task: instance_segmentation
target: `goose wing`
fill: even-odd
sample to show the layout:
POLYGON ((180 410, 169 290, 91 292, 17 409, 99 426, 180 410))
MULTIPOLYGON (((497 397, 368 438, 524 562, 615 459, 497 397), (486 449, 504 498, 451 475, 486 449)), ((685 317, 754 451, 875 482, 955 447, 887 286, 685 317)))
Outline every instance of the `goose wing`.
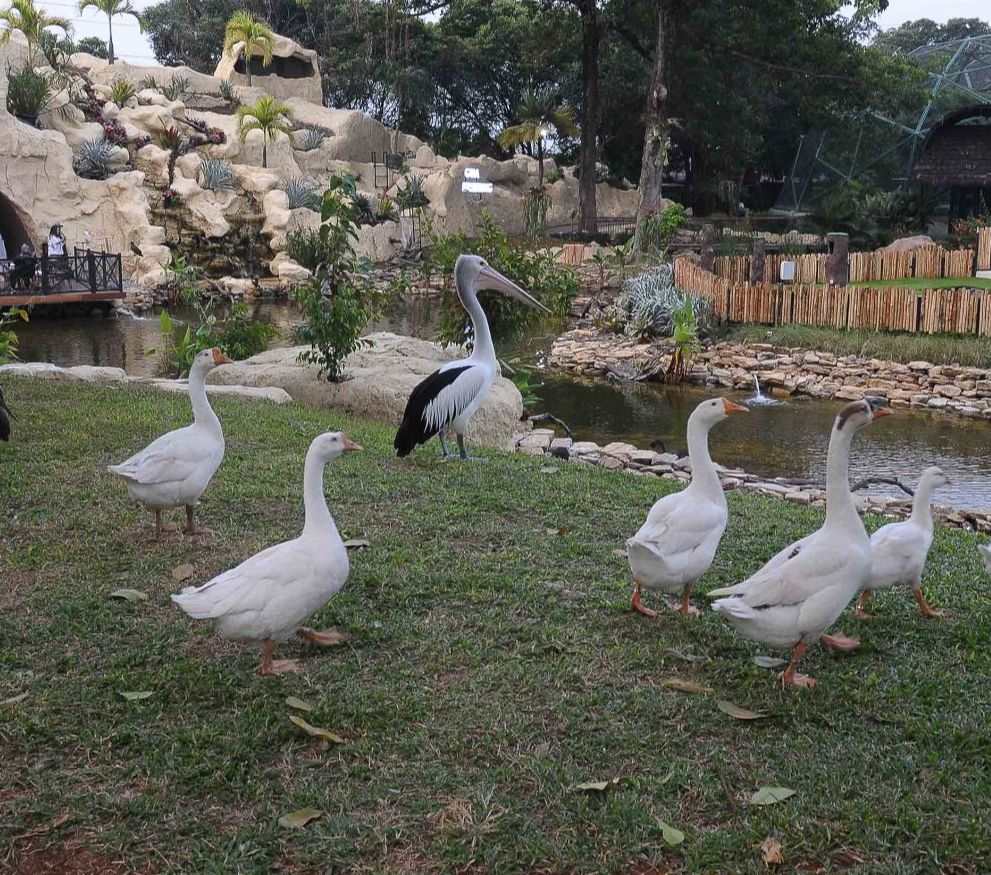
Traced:
POLYGON ((870 538, 872 561, 872 578, 895 577, 906 574, 924 560, 931 541, 931 534, 927 539, 925 531, 910 522, 889 524, 874 532, 870 538))
POLYGON ((161 436, 142 450, 118 465, 109 466, 108 470, 130 481, 144 485, 158 485, 185 480, 202 465, 211 461, 218 455, 215 443, 194 430, 196 426, 188 426, 161 436))
POLYGON ((654 505, 644 524, 630 540, 662 555, 671 556, 696 549, 717 533, 721 535, 727 521, 727 512, 725 508, 711 502, 685 500, 686 493, 682 492, 664 497, 654 505))

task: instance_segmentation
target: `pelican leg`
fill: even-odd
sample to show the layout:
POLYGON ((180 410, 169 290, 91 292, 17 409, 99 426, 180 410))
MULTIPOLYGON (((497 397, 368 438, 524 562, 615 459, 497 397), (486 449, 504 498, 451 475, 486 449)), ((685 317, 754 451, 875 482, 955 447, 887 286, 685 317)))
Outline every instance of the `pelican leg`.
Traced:
POLYGON ((479 461, 481 457, 471 456, 467 453, 463 434, 458 433, 456 435, 460 453, 461 460, 466 460, 479 461))
POLYGON ((445 460, 452 457, 445 440, 445 430, 441 429, 438 434, 442 450, 442 456, 445 460))

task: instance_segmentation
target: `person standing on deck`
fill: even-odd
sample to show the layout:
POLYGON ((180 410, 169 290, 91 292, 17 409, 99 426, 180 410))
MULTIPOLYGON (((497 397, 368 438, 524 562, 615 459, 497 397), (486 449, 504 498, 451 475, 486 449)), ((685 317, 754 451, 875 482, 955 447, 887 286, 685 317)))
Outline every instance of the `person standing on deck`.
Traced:
POLYGON ((62 226, 57 223, 51 227, 49 235, 46 241, 47 245, 47 253, 49 257, 64 257, 66 253, 65 250, 65 243, 66 239, 62 231, 62 226))

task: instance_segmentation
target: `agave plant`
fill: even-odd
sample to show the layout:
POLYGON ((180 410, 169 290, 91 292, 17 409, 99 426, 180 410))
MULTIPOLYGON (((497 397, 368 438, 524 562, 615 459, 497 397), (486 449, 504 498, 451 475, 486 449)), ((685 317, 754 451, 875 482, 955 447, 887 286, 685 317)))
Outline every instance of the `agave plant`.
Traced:
POLYGON ((408 174, 403 177, 404 187, 397 192, 397 204, 404 209, 415 209, 429 205, 429 200, 424 190, 424 177, 417 174, 408 174))
POLYGON ((78 176, 89 179, 106 179, 110 173, 113 157, 113 144, 104 139, 99 140, 91 140, 83 143, 74 157, 73 164, 74 169, 78 176))
POLYGON ((143 90, 148 89, 157 91, 158 87, 155 77, 149 74, 138 81, 138 86, 139 90, 143 90))
POLYGON ((110 96, 113 103, 120 107, 125 106, 136 94, 135 86, 127 79, 123 77, 117 77, 111 82, 110 96))
POLYGON ((204 189, 216 191, 236 189, 236 182, 231 163, 222 160, 203 157, 201 161, 200 170, 200 183, 204 189))
POLYGON ((387 196, 381 196, 377 203, 375 213, 376 218, 379 222, 392 221, 396 220, 397 216, 396 212, 395 203, 391 197, 387 196))
POLYGON ((318 149, 326 139, 326 131, 320 128, 310 127, 304 127, 296 132, 294 137, 293 146, 297 151, 306 152, 318 149))
POLYGON ((51 106, 54 96, 54 86, 46 75, 38 72, 29 64, 25 64, 19 71, 8 67, 7 71, 8 83, 6 101, 8 112, 32 124, 36 124, 38 117, 51 106))
POLYGON ((289 209, 305 208, 316 211, 321 210, 322 198, 316 182, 300 177, 293 177, 280 182, 279 188, 287 195, 289 209))
POLYGON ((357 190, 351 198, 352 212, 355 222, 359 225, 369 225, 374 223, 375 219, 375 211, 370 197, 357 190))
POLYGON ((683 321, 686 304, 689 306, 699 335, 703 335, 711 328, 713 321, 712 307, 708 299, 679 291, 674 285, 672 265, 664 263, 626 281, 614 305, 623 317, 627 335, 672 337, 676 326, 676 314, 680 313, 683 321))
POLYGON ((547 221, 547 213, 551 204, 551 198, 543 186, 531 189, 523 199, 523 220, 526 233, 532 237, 539 237, 546 229, 547 221))
POLYGON ((161 89, 161 93, 170 101, 180 101, 185 99, 191 87, 191 83, 189 78, 178 74, 172 74, 168 84, 161 89))
POLYGON ((238 104, 237 88, 231 79, 223 79, 219 85, 219 93, 222 99, 233 106, 238 104))

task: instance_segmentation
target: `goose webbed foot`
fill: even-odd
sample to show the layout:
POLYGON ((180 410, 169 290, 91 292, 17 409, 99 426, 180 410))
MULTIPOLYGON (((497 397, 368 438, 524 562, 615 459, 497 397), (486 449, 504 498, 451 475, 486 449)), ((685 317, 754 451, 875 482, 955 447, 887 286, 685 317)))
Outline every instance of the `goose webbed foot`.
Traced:
POLYGON ((816 680, 810 676, 798 673, 797 670, 798 665, 808 646, 803 640, 794 647, 791 660, 787 668, 778 675, 778 679, 783 687, 791 686, 807 688, 815 685, 816 680))
POLYGON ((865 620, 873 618, 873 615, 869 613, 865 610, 866 603, 870 595, 870 591, 865 589, 860 592, 855 608, 855 616, 860 619, 865 620))
POLYGON ((691 599, 692 587, 689 583, 684 589, 681 601, 675 611, 684 616, 697 616, 701 614, 700 610, 691 604, 691 599))
POLYGON ((273 660, 272 656, 276 642, 272 639, 266 639, 263 645, 263 653, 261 662, 256 671, 260 676, 270 676, 293 672, 300 670, 300 664, 298 660, 291 659, 279 660, 273 660))
POLYGON ((295 634, 299 637, 318 647, 328 647, 340 645, 346 642, 347 636, 342 632, 336 629, 330 629, 319 631, 306 627, 302 627, 297 629, 295 634))
POLYGON ((838 652, 850 652, 856 649, 860 646, 860 640, 854 637, 848 636, 842 633, 838 633, 834 635, 820 635, 820 641, 825 645, 838 652))
POLYGON ((658 612, 643 605, 641 598, 641 583, 636 579, 633 593, 631 599, 631 606, 633 610, 649 618, 657 618, 658 612))
POLYGON ((921 588, 913 588, 913 595, 919 606, 921 615, 927 618, 942 618, 947 615, 943 612, 933 609, 926 600, 921 588))

